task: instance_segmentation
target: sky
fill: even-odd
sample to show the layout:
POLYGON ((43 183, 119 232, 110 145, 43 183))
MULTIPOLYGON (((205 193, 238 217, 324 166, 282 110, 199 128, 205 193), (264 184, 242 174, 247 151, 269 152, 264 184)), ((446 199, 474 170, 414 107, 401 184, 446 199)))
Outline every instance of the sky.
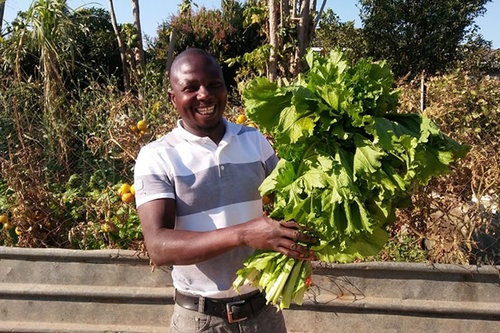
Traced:
MULTIPOLYGON (((178 12, 178 7, 182 0, 139 0, 140 7, 141 25, 144 35, 152 38, 156 36, 156 31, 159 25, 178 12)), ((484 39, 492 42, 493 48, 500 48, 500 0, 493 0, 486 5, 487 11, 485 15, 476 19, 476 23, 480 28, 479 33, 482 34, 484 39)), ((332 8, 335 13, 339 16, 341 21, 344 22, 354 20, 356 26, 360 27, 359 9, 357 7, 358 0, 327 0, 326 8, 332 8)), ((4 22, 10 23, 16 16, 18 11, 26 11, 33 0, 6 0, 4 18, 4 22)), ((131 4, 131 0, 113 0, 118 23, 133 23, 131 4)), ((74 9, 84 5, 104 8, 109 10, 108 0, 68 0, 69 6, 74 9)), ((221 0, 194 0, 195 3, 208 9, 215 9, 220 8, 221 0)))

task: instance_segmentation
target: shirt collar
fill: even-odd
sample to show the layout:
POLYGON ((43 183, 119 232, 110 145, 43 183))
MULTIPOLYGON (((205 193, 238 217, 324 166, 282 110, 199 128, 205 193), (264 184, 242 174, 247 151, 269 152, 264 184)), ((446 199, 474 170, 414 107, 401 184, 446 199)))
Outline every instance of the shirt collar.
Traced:
MULTIPOLYGON (((203 142, 207 140, 208 136, 201 137, 193 134, 187 131, 182 125, 182 119, 177 120, 177 126, 175 130, 184 139, 188 141, 195 142, 203 142)), ((221 141, 221 142, 225 141, 229 141, 231 137, 237 135, 239 129, 237 125, 228 121, 223 116, 222 120, 225 125, 225 133, 221 141)))

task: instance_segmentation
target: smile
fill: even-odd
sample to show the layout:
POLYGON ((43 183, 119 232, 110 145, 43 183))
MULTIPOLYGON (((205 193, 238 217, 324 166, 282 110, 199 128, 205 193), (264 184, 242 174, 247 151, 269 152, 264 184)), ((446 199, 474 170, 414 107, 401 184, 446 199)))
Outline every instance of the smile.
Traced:
POLYGON ((197 111, 199 113, 203 115, 210 115, 214 113, 215 113, 215 106, 211 106, 211 107, 202 108, 198 108, 197 111))

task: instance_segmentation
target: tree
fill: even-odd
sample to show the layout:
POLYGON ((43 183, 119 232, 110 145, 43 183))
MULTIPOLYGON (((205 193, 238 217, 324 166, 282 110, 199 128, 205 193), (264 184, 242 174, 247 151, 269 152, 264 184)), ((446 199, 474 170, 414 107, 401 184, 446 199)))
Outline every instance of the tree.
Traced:
MULTIPOLYGON (((317 9, 317 0, 290 0, 280 0, 281 4, 281 8, 288 9, 289 13, 282 11, 284 17, 281 21, 282 29, 286 29, 285 24, 296 30, 296 40, 292 40, 291 43, 295 45, 294 50, 294 54, 290 61, 290 69, 292 76, 298 75, 302 68, 302 64, 307 47, 309 47, 312 40, 313 40, 316 26, 327 1, 323 0, 323 1, 319 11, 317 9)), ((286 42, 282 42, 279 44, 283 44, 286 42)))
POLYGON ((118 44, 119 48, 122 65, 123 77, 124 87, 125 91, 130 91, 130 80, 128 68, 127 64, 126 49, 117 24, 116 17, 114 9, 113 0, 109 0, 109 6, 110 10, 111 20, 118 44))
MULTIPOLYGON (((65 90, 73 93, 75 87, 86 87, 90 81, 97 80, 101 82, 107 82, 110 75, 121 76, 120 54, 111 22, 109 12, 101 8, 81 8, 68 12, 66 25, 72 25, 76 27, 67 32, 68 41, 57 41, 55 46, 61 63, 56 67, 60 71, 65 90)), ((28 11, 19 12, 16 18, 12 21, 8 32, 0 44, 0 55, 2 59, 1 74, 3 78, 13 77, 17 83, 24 81, 28 78, 36 79, 41 78, 40 72, 41 54, 39 45, 32 40, 32 28, 28 21, 28 11)))
POLYGON ((140 18, 139 1, 137 0, 132 0, 132 6, 134 22, 134 26, 136 30, 137 38, 137 49, 136 58, 138 63, 141 70, 142 71, 144 71, 145 65, 144 51, 142 39, 142 32, 140 18))
MULTIPOLYGON (((84 29, 78 29, 74 38, 77 51, 75 55, 75 66, 72 73, 72 82, 79 88, 85 88, 91 81, 104 82, 108 80, 110 75, 115 75, 122 78, 122 72, 120 55, 109 12, 102 8, 90 7, 92 8, 80 8, 71 15, 71 20, 84 29)), ((74 89, 76 86, 72 86, 67 89, 74 89)))
POLYGON ((171 59, 171 54, 175 55, 189 47, 195 47, 205 49, 215 57, 221 65, 226 83, 230 86, 235 86, 235 74, 238 66, 231 67, 227 65, 227 60, 244 54, 259 47, 266 39, 259 34, 259 26, 244 26, 244 12, 248 5, 234 0, 223 0, 221 10, 208 10, 203 7, 193 11, 190 0, 186 0, 180 7, 178 15, 163 23, 158 32, 158 36, 149 50, 153 62, 156 62, 160 70, 166 69, 167 59, 171 59), (172 33, 176 33, 176 39, 172 40, 172 33))
POLYGON ((366 42, 363 35, 363 29, 354 27, 354 21, 340 22, 339 16, 334 13, 332 9, 328 9, 324 12, 315 35, 314 46, 321 47, 322 51, 326 53, 335 48, 340 48, 349 59, 354 62, 366 56, 366 42))
POLYGON ((500 49, 493 49, 490 41, 484 40, 482 36, 477 34, 472 34, 467 37, 467 41, 461 45, 458 50, 458 57, 456 63, 453 63, 450 69, 457 68, 464 72, 466 72, 470 75, 478 77, 485 75, 483 74, 494 75, 500 75, 500 49))
POLYGON ((6 0, 0 0, 0 35, 1 35, 3 23, 4 14, 5 4, 6 0))
MULTIPOLYGON (((170 32, 170 35, 168 43, 168 48, 166 60, 166 67, 164 73, 165 83, 168 80, 171 66, 173 61, 174 55, 175 45, 177 38, 177 32, 178 28, 175 26, 173 26, 170 32)), ((191 11, 191 0, 184 0, 179 6, 179 16, 189 15, 190 17, 191 11)))
POLYGON ((271 82, 276 79, 277 71, 277 58, 276 51, 278 48, 278 37, 277 35, 278 25, 276 0, 268 0, 269 30, 269 43, 271 47, 270 50, 268 70, 268 78, 271 82))
POLYGON ((65 97, 64 78, 64 73, 70 73, 73 65, 75 41, 73 37, 77 28, 70 17, 71 10, 65 0, 39 0, 33 2, 27 12, 21 33, 22 37, 18 45, 18 50, 24 48, 26 43, 30 44, 39 54, 39 63, 43 86, 43 115, 46 128, 52 130, 47 135, 51 147, 56 150, 59 162, 67 168, 69 164, 69 156, 70 146, 66 139, 65 131, 69 130, 68 120, 63 103, 65 97))
POLYGON ((278 75, 277 71, 281 66, 281 71, 280 76, 296 76, 301 70, 302 64, 306 50, 309 46, 314 37, 315 29, 327 0, 323 0, 318 12, 316 0, 279 0, 279 8, 278 5, 278 0, 267 0, 267 11, 268 19, 266 33, 269 50, 268 68, 267 75, 270 80, 274 80, 278 75))
POLYGON ((428 0, 359 0, 364 32, 367 43, 367 53, 377 59, 387 59, 396 75, 401 76, 408 75, 412 77, 424 70, 429 74, 433 74, 445 69, 447 65, 457 59, 457 49, 467 33, 475 30, 474 19, 486 11, 485 4, 492 0, 444 0, 440 1, 428 0))

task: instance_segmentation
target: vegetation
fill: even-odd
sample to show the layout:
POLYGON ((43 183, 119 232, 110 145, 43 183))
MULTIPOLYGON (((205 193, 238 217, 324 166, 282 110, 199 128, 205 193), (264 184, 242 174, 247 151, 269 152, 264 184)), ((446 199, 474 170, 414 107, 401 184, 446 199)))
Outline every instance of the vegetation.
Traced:
MULTIPOLYGON (((291 5, 305 2, 284 1, 290 8, 277 13, 276 39, 272 44, 268 1, 224 1, 221 10, 196 9, 193 1, 185 0, 175 16, 166 20, 145 52, 145 67, 137 66, 134 61, 138 46, 138 24, 125 24, 117 27, 125 49, 125 68, 121 62, 117 39, 109 13, 103 9, 90 8, 73 11, 64 0, 36 0, 26 12, 21 12, 14 21, 4 25, 0 42, 0 153, 0 245, 32 247, 57 247, 86 249, 107 248, 143 249, 141 229, 130 194, 123 200, 123 184, 132 185, 134 159, 141 146, 168 132, 178 120, 166 96, 168 60, 184 48, 194 46, 208 49, 223 64, 225 75, 232 89, 227 115, 232 120, 245 113, 240 95, 247 81, 257 76, 269 76, 276 61, 276 82, 291 82, 298 73, 299 36, 306 28, 298 23, 300 18, 314 24, 320 11, 317 7, 302 10, 291 5), (130 89, 124 90, 124 67, 129 79, 130 89), (181 32, 172 44, 174 29, 181 32)), ((395 7, 365 0, 360 3, 378 11, 364 11, 364 27, 356 28, 352 22, 342 23, 332 10, 326 10, 316 29, 301 37, 328 52, 341 46, 354 64, 359 58, 387 59, 399 79, 400 111, 420 113, 420 73, 423 68, 428 73, 426 116, 434 120, 446 135, 473 147, 465 159, 453 165, 450 175, 432 181, 417 192, 409 208, 399 211, 388 245, 376 259, 469 263, 484 262, 500 262, 499 227, 497 208, 499 200, 499 81, 492 75, 500 73, 500 53, 478 35, 472 34, 474 18, 484 12, 485 1, 464 2, 451 0, 432 4, 441 7, 433 17, 428 10, 413 10, 412 28, 430 17, 443 26, 439 40, 446 40, 446 55, 433 48, 420 50, 418 63, 409 62, 415 58, 405 51, 403 40, 386 39, 400 46, 372 47, 381 40, 375 32, 388 30, 383 28, 395 7), (460 10, 447 10, 447 5, 454 3, 460 10)), ((240 117, 238 121, 251 125, 246 118, 240 117)))
POLYGON ((363 31, 367 41, 368 54, 373 55, 375 59, 388 59, 394 71, 397 76, 409 75, 413 77, 424 70, 430 74, 435 74, 444 70, 458 55, 455 50, 465 38, 468 32, 474 31, 473 19, 485 12, 485 4, 491 0, 471 0, 466 2, 459 0, 445 0, 441 1, 425 0, 421 1, 401 0, 361 0, 361 16, 364 27, 363 31))
MULTIPOLYGON (((500 262, 500 229, 497 210, 500 191, 500 141, 500 80, 489 76, 472 77, 460 70, 446 75, 434 77, 427 82, 428 96, 428 106, 423 113, 435 121, 442 130, 456 140, 471 145, 471 150, 465 159, 458 161, 450 174, 445 177, 434 180, 413 197, 412 207, 400 212, 400 229, 406 230, 421 240, 431 259, 438 262, 453 262, 457 263, 480 262, 500 262)), ((403 95, 401 109, 419 113, 419 103, 420 89, 416 87, 419 83, 413 81, 402 86, 403 95)))
MULTIPOLYGON (((469 147, 458 143, 446 136, 427 117, 413 113, 396 113, 399 92, 394 89, 393 76, 386 62, 376 63, 362 59, 350 67, 341 51, 335 50, 324 58, 311 51, 306 56, 310 69, 295 80, 280 87, 260 77, 249 83, 243 95, 248 116, 257 123, 265 134, 271 134, 274 139, 274 147, 280 159, 275 169, 258 187, 262 195, 274 195, 274 202, 268 216, 277 220, 294 220, 318 240, 310 246, 316 257, 323 262, 350 262, 378 254, 388 241, 387 227, 394 223, 397 208, 406 207, 413 192, 422 184, 427 184, 430 179, 447 173, 449 164, 467 154, 469 147)), ((301 304, 311 270, 310 262, 291 258, 273 251, 256 250, 245 262, 244 267, 238 271, 233 287, 247 283, 265 290, 267 301, 286 309, 292 302, 301 304)))

